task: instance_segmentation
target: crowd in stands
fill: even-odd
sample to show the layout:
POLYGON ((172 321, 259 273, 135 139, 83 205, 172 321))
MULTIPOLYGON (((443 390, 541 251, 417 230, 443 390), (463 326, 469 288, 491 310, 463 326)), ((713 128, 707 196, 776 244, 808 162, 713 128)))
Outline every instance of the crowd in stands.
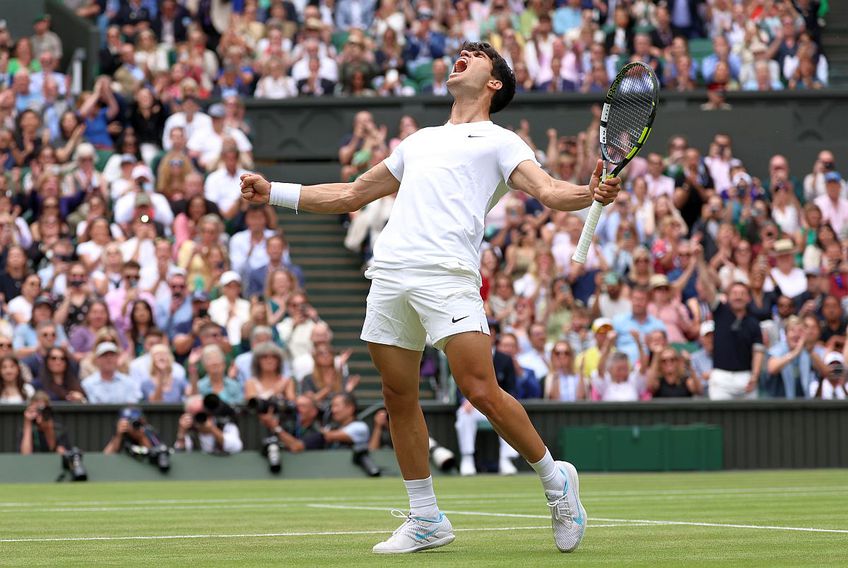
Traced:
MULTIPOLYGON (((0 402, 43 405, 56 402, 130 404, 149 402, 183 403, 196 414, 201 397, 215 393, 225 404, 242 405, 253 399, 275 399, 286 409, 315 407, 320 427, 332 420, 335 395, 352 393, 360 380, 346 371, 350 351, 336 352, 331 330, 308 301, 302 272, 291 257, 285 234, 272 209, 247 205, 238 192, 239 176, 253 165, 251 134, 241 98, 222 88, 230 63, 208 47, 202 26, 168 18, 185 8, 174 2, 107 2, 106 13, 115 8, 105 35, 100 74, 90 91, 72 94, 70 77, 58 69, 64 46, 45 16, 34 21, 32 37, 11 38, 5 25, 0 25, 0 381, 0 402), (166 43, 188 55, 184 63, 168 61, 166 43), (211 74, 194 67, 194 53, 211 74), (224 95, 212 104, 201 99, 224 95)), ((80 11, 96 17, 98 2, 78 2, 80 11)), ((244 36, 224 34, 218 46, 244 36)), ((41 425, 40 413, 32 411, 26 414, 41 425)), ((265 47, 264 25, 258 24, 265 47)))
MULTIPOLYGON (((703 152, 679 135, 669 139, 666 152, 637 157, 625 171, 625 190, 603 215, 585 265, 571 261, 587 212, 554 212, 526 194, 512 191, 489 212, 480 263, 483 296, 490 321, 497 375, 503 387, 521 399, 634 401, 662 397, 708 397, 712 399, 771 397, 800 398, 846 398, 844 369, 848 292, 848 187, 838 170, 836 157, 824 148, 813 164, 790 164, 788 156, 774 155, 763 167, 769 174, 759 179, 734 155, 733 140, 720 132, 703 152)), ((536 145, 524 120, 516 131, 535 152, 537 159, 554 177, 580 184, 589 178, 597 159, 599 108, 595 107, 590 125, 576 136, 561 136, 551 128, 543 145, 536 145)), ((386 125, 377 125, 369 111, 355 117, 352 133, 338 150, 344 179, 351 179, 391 151, 392 146, 418 129, 412 116, 400 119, 398 138, 386 142, 386 125)), ((366 254, 391 211, 393 196, 371 204, 353 216, 345 244, 366 254)))
MULTIPOLYGON (((713 91, 800 89, 820 88, 828 85, 828 62, 821 48, 821 36, 828 10, 828 0, 525 0, 414 0, 146 0, 65 0, 65 4, 100 27, 104 38, 99 61, 101 72, 114 77, 122 96, 132 100, 141 84, 149 85, 156 100, 169 106, 189 89, 201 98, 237 96, 278 99, 296 96, 404 96, 418 93, 446 95, 446 79, 464 41, 484 41, 494 45, 516 72, 518 92, 603 92, 618 69, 634 59, 652 65, 665 89, 680 91, 707 88, 713 91)), ((62 55, 62 44, 41 19, 32 38, 0 41, 0 69, 11 83, 19 69, 40 72, 43 53, 50 53, 46 67, 51 69, 62 55)), ((42 80, 32 79, 32 90, 42 92, 42 80)))
MULTIPOLYGON (((357 0, 311 3, 270 0, 65 0, 67 5, 103 29, 99 76, 88 91, 76 92, 60 65, 65 50, 47 15, 34 21, 32 36, 14 37, 0 20, 0 402, 24 403, 40 390, 53 402, 182 402, 211 393, 234 405, 252 398, 278 398, 330 414, 334 395, 354 392, 359 378, 347 374, 348 353, 332 349, 332 331, 309 304, 302 272, 290 256, 285 234, 270 209, 247 206, 236 190, 239 176, 253 166, 251 126, 245 116, 244 97, 446 94, 445 81, 462 41, 482 39, 496 46, 515 69, 520 91, 602 91, 621 65, 636 58, 653 65, 667 90, 814 88, 827 85, 827 63, 819 43, 827 2, 569 1, 412 2, 357 0)), ((842 372, 845 323, 843 299, 848 295, 848 202, 835 157, 824 149, 814 165, 792 164, 784 155, 771 158, 766 179, 755 179, 734 156, 732 139, 720 133, 708 149, 691 147, 683 136, 670 139, 667 152, 638 158, 628 170, 627 189, 605 215, 585 267, 569 262, 582 225, 581 214, 553 213, 524 195, 509 195, 490 213, 481 265, 483 294, 499 351, 510 352, 504 385, 519 396, 573 399, 634 400, 656 396, 728 396, 845 397, 842 372), (739 360, 711 356, 726 333, 751 349, 739 360), (716 370, 728 373, 724 391, 707 380, 716 370)), ((578 182, 588 178, 597 153, 597 107, 592 125, 574 138, 551 131, 538 147, 524 122, 517 129, 553 176, 578 182)), ((393 138, 364 111, 339 150, 343 179, 350 180, 386 157, 402 139, 419 129, 414 117, 403 117, 393 138)), ((367 252, 392 208, 388 197, 353 216, 346 246, 367 252)))

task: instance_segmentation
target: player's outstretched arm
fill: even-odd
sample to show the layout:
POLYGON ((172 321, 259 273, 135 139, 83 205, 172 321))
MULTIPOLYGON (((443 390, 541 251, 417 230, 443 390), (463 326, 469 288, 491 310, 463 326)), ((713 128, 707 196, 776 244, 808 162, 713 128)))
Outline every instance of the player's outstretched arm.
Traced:
POLYGON ((332 183, 304 186, 288 183, 272 183, 258 174, 242 174, 240 187, 243 198, 251 203, 268 204, 317 213, 346 213, 356 211, 368 203, 396 192, 401 184, 382 162, 349 183, 332 183))
POLYGON ((534 197, 544 205, 552 209, 564 211, 578 211, 590 206, 594 199, 606 205, 614 201, 619 191, 621 181, 619 177, 607 179, 602 184, 600 180, 603 168, 603 164, 599 159, 588 185, 576 185, 566 181, 554 179, 535 163, 527 159, 517 166, 510 177, 509 184, 512 188, 523 191, 534 197))

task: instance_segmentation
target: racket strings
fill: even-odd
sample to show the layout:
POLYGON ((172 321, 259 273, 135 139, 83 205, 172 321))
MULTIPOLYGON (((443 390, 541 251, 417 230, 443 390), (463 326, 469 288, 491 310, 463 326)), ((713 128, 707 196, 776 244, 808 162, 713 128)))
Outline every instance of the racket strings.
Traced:
POLYGON ((648 70, 639 66, 634 66, 623 78, 615 92, 610 109, 610 114, 607 125, 606 148, 608 158, 613 163, 621 163, 638 142, 654 108, 655 86, 648 70))

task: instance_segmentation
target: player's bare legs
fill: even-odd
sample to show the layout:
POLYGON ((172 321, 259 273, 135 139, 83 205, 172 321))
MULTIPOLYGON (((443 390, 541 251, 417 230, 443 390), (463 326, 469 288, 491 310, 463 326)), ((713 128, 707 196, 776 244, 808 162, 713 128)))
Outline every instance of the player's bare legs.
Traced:
POLYGON ((489 420, 496 432, 527 460, 540 477, 552 515, 552 524, 555 543, 562 552, 574 551, 582 540, 586 524, 586 513, 579 499, 579 483, 576 469, 569 463, 554 460, 529 418, 522 405, 498 385, 492 361, 490 338, 483 333, 467 332, 454 335, 445 346, 445 351, 456 382, 465 397, 489 420))
POLYGON ((446 545, 455 539, 450 521, 438 509, 429 467, 429 440, 428 431, 419 402, 419 377, 421 352, 369 342, 368 347, 373 361, 381 376, 384 401, 390 418, 389 422, 393 445, 410 501, 410 510, 404 522, 389 539, 374 546, 374 553, 392 554, 421 551, 446 545))
POLYGON ((539 462, 547 452, 544 443, 531 422, 523 406, 498 385, 491 357, 491 342, 489 336, 482 333, 471 332, 459 334, 450 339, 445 348, 451 370, 460 390, 473 406, 486 416, 497 433, 503 438, 530 463, 539 462))
POLYGON ((390 417, 389 426, 398 462, 403 478, 407 480, 424 479, 430 476, 428 431, 419 402, 419 380, 420 364, 422 353, 393 346, 368 343, 369 352, 374 363, 381 376, 383 396, 387 411, 390 417))

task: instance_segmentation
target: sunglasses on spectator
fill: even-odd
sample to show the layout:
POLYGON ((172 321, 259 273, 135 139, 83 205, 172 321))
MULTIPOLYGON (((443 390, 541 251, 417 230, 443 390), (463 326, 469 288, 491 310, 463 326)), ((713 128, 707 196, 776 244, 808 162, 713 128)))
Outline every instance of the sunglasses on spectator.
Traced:
POLYGON ((48 360, 55 361, 66 361, 66 357, 65 356, 57 355, 52 355, 48 357, 48 360))
POLYGON ((572 355, 571 351, 563 350, 558 350, 554 351, 554 353, 559 356, 568 356, 572 355))
POLYGON ((661 361, 663 363, 667 363, 672 362, 672 363, 677 361, 677 358, 675 357, 670 357, 666 358, 662 358, 661 361))
POLYGON ((12 348, 12 344, 11 343, 3 342, 1 343, 0 344, 0 349, 10 349, 12 348))
POLYGON ((56 333, 54 332, 41 332, 39 335, 42 337, 56 337, 56 333))

